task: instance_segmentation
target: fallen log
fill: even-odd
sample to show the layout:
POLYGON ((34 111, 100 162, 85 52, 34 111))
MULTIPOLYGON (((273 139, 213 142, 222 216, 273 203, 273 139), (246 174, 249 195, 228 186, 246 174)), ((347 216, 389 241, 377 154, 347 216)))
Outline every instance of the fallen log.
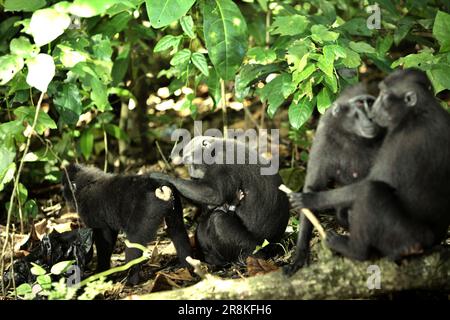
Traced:
POLYGON ((364 262, 359 262, 332 255, 328 250, 321 249, 319 262, 303 268, 290 278, 284 276, 281 270, 259 276, 239 279, 226 280, 210 275, 206 275, 205 279, 192 286, 175 290, 159 292, 138 296, 132 296, 131 299, 336 299, 371 298, 379 295, 407 290, 420 290, 450 292, 450 249, 443 249, 426 256, 416 257, 405 260, 399 265, 386 259, 364 262))

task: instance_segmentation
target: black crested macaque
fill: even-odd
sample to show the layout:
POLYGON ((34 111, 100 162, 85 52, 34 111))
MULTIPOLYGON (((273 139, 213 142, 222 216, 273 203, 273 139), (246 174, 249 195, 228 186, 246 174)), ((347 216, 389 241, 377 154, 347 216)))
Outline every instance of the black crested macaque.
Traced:
MULTIPOLYGON (((320 119, 309 155, 306 178, 303 192, 314 192, 326 190, 327 188, 346 185, 359 181, 368 174, 374 158, 382 142, 384 131, 381 127, 371 120, 369 114, 375 98, 368 94, 364 84, 358 84, 345 89, 320 119)), ((310 248, 309 244, 312 236, 312 223, 300 212, 299 234, 293 261, 290 265, 285 266, 283 270, 286 274, 291 275, 304 265, 308 260, 310 248)), ((337 208, 337 222, 344 227, 348 228, 348 208, 337 208)), ((297 206, 294 201, 293 206, 297 206)))
POLYGON ((237 261, 249 255, 266 239, 271 243, 279 241, 284 233, 289 219, 289 202, 287 196, 282 192, 278 188, 282 181, 278 173, 273 175, 261 175, 261 162, 237 164, 235 160, 230 164, 226 164, 226 152, 236 147, 238 154, 246 153, 249 159, 253 157, 259 158, 257 153, 247 148, 245 144, 232 139, 225 139, 206 136, 197 136, 184 146, 182 160, 188 167, 191 180, 178 179, 164 174, 151 174, 152 177, 168 181, 185 197, 202 206, 202 211, 196 233, 196 239, 201 251, 202 259, 211 265, 222 266, 237 261), (215 161, 205 161, 201 158, 204 154, 213 157, 215 161), (193 160, 200 155, 200 162, 193 160), (233 204, 232 209, 226 204, 233 204))
MULTIPOLYGON (((183 220, 180 198, 175 188, 166 182, 157 180, 146 175, 117 175, 105 173, 99 169, 76 164, 71 164, 66 167, 67 175, 63 171, 63 195, 70 206, 77 210, 84 223, 93 230, 94 241, 97 251, 97 273, 110 268, 110 260, 119 231, 123 231, 130 242, 145 245, 154 239, 157 229, 165 219, 169 235, 173 242, 182 265, 187 265, 185 258, 191 255, 191 248, 183 220)), ((141 250, 134 248, 126 248, 126 263, 143 255, 141 250)), ((133 266, 130 270, 129 276, 127 280, 129 284, 137 284, 139 280, 139 266, 133 266)))
POLYGON ((367 178, 360 182, 337 189, 323 192, 295 195, 296 201, 301 203, 302 207, 320 209, 353 205, 349 221, 351 235, 345 236, 329 233, 327 237, 327 243, 329 247, 347 257, 359 260, 365 260, 376 254, 396 260, 408 255, 420 253, 441 242, 446 237, 450 222, 450 114, 441 107, 435 98, 431 89, 431 83, 424 72, 413 69, 397 70, 380 83, 380 93, 373 106, 373 118, 380 125, 387 128, 387 133, 367 178))

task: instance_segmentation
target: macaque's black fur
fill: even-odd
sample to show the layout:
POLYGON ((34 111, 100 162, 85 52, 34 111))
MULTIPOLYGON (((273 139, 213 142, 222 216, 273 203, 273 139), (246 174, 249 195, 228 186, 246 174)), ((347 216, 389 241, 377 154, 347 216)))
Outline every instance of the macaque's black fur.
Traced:
MULTIPOLYGON (((375 99, 368 94, 364 85, 359 84, 346 89, 320 119, 309 156, 307 171, 303 192, 314 192, 326 190, 327 188, 351 184, 362 179, 368 174, 374 158, 382 142, 384 130, 370 119, 368 114, 375 99)), ((293 262, 284 268, 285 273, 291 275, 307 262, 309 254, 309 245, 312 235, 312 224, 304 215, 300 213, 299 233, 293 262)), ((338 208, 337 213, 338 223, 348 228, 348 208, 338 208)))
MULTIPOLYGON (((183 220, 181 203, 177 191, 170 184, 142 175, 120 175, 108 174, 96 168, 76 164, 72 164, 65 168, 67 175, 63 171, 63 194, 70 206, 77 210, 83 222, 89 227, 93 229, 94 240, 97 251, 97 273, 110 268, 110 260, 117 237, 119 231, 123 231, 130 242, 145 245, 154 239, 157 230, 164 219, 167 225, 168 231, 177 251, 178 256, 182 264, 186 265, 185 258, 191 254, 190 244, 183 220), (167 202, 155 196, 156 189, 166 185, 172 189, 172 195, 167 202)), ((141 250, 133 248, 126 248, 126 263, 143 255, 141 250)), ((133 285, 139 282, 139 266, 134 266, 130 271, 128 282, 133 285)))
POLYGON ((388 257, 394 261, 408 255, 420 253, 439 243, 446 238, 450 220, 450 114, 439 105, 431 90, 431 84, 425 73, 411 68, 394 72, 380 83, 380 93, 373 106, 373 118, 380 125, 387 128, 387 133, 367 178, 357 183, 333 190, 316 193, 306 193, 297 195, 295 201, 305 207, 318 210, 353 205, 349 221, 350 236, 343 236, 332 233, 328 234, 327 243, 330 248, 348 257, 359 260, 366 260, 375 254, 388 257))
MULTIPOLYGON (((191 180, 184 180, 161 174, 151 174, 152 177, 168 181, 184 196, 202 206, 202 212, 196 234, 197 243, 201 251, 201 258, 212 265, 221 266, 237 261, 251 254, 257 246, 262 244, 266 238, 270 243, 277 243, 284 233, 289 217, 289 204, 287 196, 277 188, 283 183, 279 174, 271 175, 260 175, 261 164, 189 164, 196 151, 205 152, 213 152, 217 159, 226 156, 222 152, 225 145, 229 144, 245 148, 243 144, 233 140, 227 140, 206 136, 200 136, 193 139, 184 148, 183 161, 188 164, 191 180), (228 204, 237 204, 234 210, 228 210, 228 204)), ((247 152, 252 152, 246 147, 247 152)))

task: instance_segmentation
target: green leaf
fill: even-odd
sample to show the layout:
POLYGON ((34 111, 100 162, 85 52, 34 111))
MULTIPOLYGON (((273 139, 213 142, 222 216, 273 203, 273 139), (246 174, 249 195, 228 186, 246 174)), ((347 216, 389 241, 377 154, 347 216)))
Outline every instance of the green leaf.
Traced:
POLYGON ((40 53, 36 57, 27 60, 28 73, 27 75, 26 82, 31 86, 43 92, 46 92, 50 82, 53 78, 55 74, 55 65, 52 56, 45 54, 40 53))
POLYGON ((206 78, 205 82, 208 87, 208 94, 212 97, 214 101, 216 106, 218 105, 220 100, 221 100, 221 96, 220 79, 215 69, 213 68, 209 71, 210 75, 210 76, 206 78))
MULTIPOLYGON (((329 52, 333 53, 334 56, 338 58, 346 58, 347 54, 345 48, 341 47, 343 46, 335 45, 325 45, 323 49, 324 52, 329 52)), ((326 53, 325 55, 327 55, 326 53)))
POLYGON ((441 48, 440 47, 440 52, 446 52, 450 51, 450 14, 442 11, 438 11, 436 15, 435 21, 433 27, 433 34, 440 44, 441 48))
MULTIPOLYGON (((56 124, 53 120, 48 114, 41 110, 39 112, 37 121, 35 129, 38 134, 43 134, 46 129, 55 129, 57 128, 56 124)), ((30 126, 33 122, 36 109, 35 107, 30 107, 22 106, 13 111, 14 113, 18 119, 19 119, 23 122, 27 122, 30 126)))
POLYGON ((288 73, 283 73, 268 83, 261 89, 260 94, 260 100, 268 102, 268 107, 267 112, 269 117, 273 117, 280 105, 284 102, 287 97, 293 93, 296 87, 292 82, 292 76, 288 73))
POLYGON ((108 100, 108 94, 107 87, 103 82, 99 80, 97 76, 90 76, 90 74, 87 78, 88 82, 92 89, 90 93, 90 97, 93 102, 98 109, 98 110, 103 112, 104 111, 110 109, 111 107, 108 100))
POLYGON ((82 99, 80 92, 76 84, 72 83, 64 83, 62 89, 55 94, 53 101, 55 105, 56 109, 61 116, 64 122, 72 125, 77 123, 80 116, 83 110, 81 101, 82 99))
POLYGON ((376 51, 372 46, 364 42, 360 41, 361 42, 356 42, 350 41, 349 46, 352 50, 358 53, 375 53, 376 51))
POLYGON ((34 45, 32 45, 28 39, 25 37, 21 36, 18 38, 12 39, 10 43, 10 49, 11 53, 26 59, 26 58, 30 58, 35 56, 39 53, 39 49, 34 45))
POLYGON ((128 70, 129 65, 130 61, 130 46, 131 45, 128 44, 124 45, 123 50, 118 56, 114 62, 113 67, 111 72, 112 80, 112 85, 115 86, 119 85, 119 84, 124 78, 128 70))
POLYGON ((39 275, 36 279, 38 284, 44 289, 50 289, 52 281, 50 275, 46 274, 42 275, 39 275))
POLYGON ((160 39, 154 48, 153 52, 159 52, 164 51, 172 47, 174 51, 177 50, 178 47, 182 39, 182 36, 179 36, 167 35, 160 39))
POLYGON ((93 45, 92 45, 94 57, 100 60, 105 61, 110 61, 113 50, 112 51, 111 43, 110 39, 101 34, 97 34, 97 35, 92 36, 93 45))
POLYGON ((338 88, 337 81, 337 80, 334 74, 330 76, 326 75, 325 74, 324 81, 325 79, 325 84, 330 88, 333 93, 337 93, 338 88))
POLYGON ((32 289, 31 285, 27 283, 24 283, 20 285, 16 288, 17 295, 22 296, 32 293, 32 289))
POLYGON ((17 197, 22 206, 22 204, 24 204, 28 197, 28 191, 24 185, 20 183, 19 182, 17 189, 17 197))
POLYGON ((261 7, 266 13, 268 9, 267 1, 268 3, 268 0, 267 0, 257 0, 257 1, 261 7))
POLYGON ((22 69, 24 65, 24 61, 23 58, 16 55, 3 55, 5 56, 0 56, 0 85, 3 85, 7 83, 22 69))
POLYGON ((394 43, 397 45, 408 35, 410 30, 416 21, 412 20, 410 17, 406 17, 404 18, 398 22, 397 27, 394 34, 394 43))
POLYGON ((367 18, 363 18, 357 17, 358 18, 353 18, 350 20, 346 22, 337 29, 343 30, 349 33, 350 35, 355 36, 371 36, 373 31, 367 28, 367 18))
POLYGON ((5 0, 4 5, 5 11, 18 11, 31 12, 41 8, 45 6, 47 1, 43 0, 5 0))
POLYGON ((259 63, 266 64, 271 63, 276 60, 276 54, 275 50, 258 47, 255 47, 248 50, 247 55, 249 58, 253 59, 257 62, 259 63))
POLYGON ((361 62, 361 60, 359 54, 352 50, 348 48, 345 48, 346 53, 346 57, 344 58, 343 58, 342 62, 346 68, 355 68, 359 66, 361 62))
POLYGON ((188 49, 183 49, 175 54, 170 61, 170 64, 174 66, 181 65, 185 64, 185 63, 189 62, 189 61, 191 57, 191 51, 188 49))
POLYGON ((209 57, 218 73, 221 78, 225 80, 232 80, 235 76, 237 70, 240 66, 243 60, 248 44, 247 27, 246 22, 237 5, 232 0, 203 0, 202 3, 204 35, 209 57))
POLYGON ((419 68, 423 70, 426 70, 432 68, 436 63, 434 57, 432 53, 428 51, 424 51, 417 54, 410 54, 406 56, 400 58, 394 62, 392 63, 391 68, 395 68, 400 65, 403 65, 404 68, 419 68))
POLYGON ((331 101, 330 94, 329 90, 325 87, 323 87, 323 88, 319 93, 317 97, 317 108, 320 113, 323 114, 326 110, 332 103, 331 101))
POLYGON ((434 68, 428 71, 427 72, 427 76, 428 75, 433 85, 436 94, 446 89, 450 89, 450 66, 446 65, 442 65, 438 67, 440 68, 434 68))
POLYGON ((67 68, 71 68, 75 66, 77 63, 86 61, 89 57, 90 56, 86 53, 81 51, 75 50, 71 47, 64 45, 60 44, 56 46, 60 51, 59 59, 63 65, 63 66, 67 68))
POLYGON ((209 76, 208 66, 207 61, 205 57, 202 53, 196 52, 197 53, 193 53, 191 59, 193 63, 202 74, 206 76, 209 76))
MULTIPOLYGON (((1 192, 4 188, 4 186, 13 180, 15 172, 16 172, 16 167, 15 163, 11 163, 1 172, 0 173, 0 190, 1 192)), ((2 162, 3 163, 4 159, 2 162)))
POLYGON ((92 153, 94 142, 94 136, 92 130, 86 130, 85 132, 84 130, 80 138, 80 148, 83 155, 88 160, 92 153))
POLYGON ((114 5, 121 2, 121 0, 74 0, 74 2, 68 7, 68 11, 73 15, 80 17, 87 18, 106 13, 106 11, 114 5))
POLYGON ((129 140, 128 136, 125 131, 124 131, 119 127, 116 125, 108 123, 110 124, 104 124, 104 128, 107 133, 117 139, 120 140, 128 141, 129 140))
POLYGON ((39 10, 35 11, 32 16, 30 22, 30 30, 36 44, 36 45, 40 47, 52 41, 64 33, 64 30, 68 28, 71 22, 71 20, 68 14, 59 12, 52 8, 46 8, 39 10))
POLYGON ((276 16, 269 31, 273 34, 288 35, 292 36, 293 35, 302 34, 306 31, 309 21, 307 17, 300 15, 293 15, 289 16, 276 16))
POLYGON ((55 275, 60 275, 64 273, 74 264, 75 260, 71 260, 67 261, 62 261, 57 263, 52 266, 50 272, 55 275))
POLYGON ((334 66, 334 56, 335 58, 333 51, 328 48, 329 47, 324 47, 323 53, 324 54, 319 57, 317 64, 317 65, 321 71, 322 70, 327 76, 331 77, 333 76, 334 66))
POLYGON ((310 64, 300 72, 294 72, 293 75, 293 81, 296 85, 297 84, 301 82, 311 76, 316 70, 316 64, 312 63, 310 64))
POLYGON ((195 29, 192 17, 190 16, 185 16, 180 18, 180 24, 184 33, 190 37, 192 39, 196 38, 195 31, 194 32, 195 29))
POLYGON ((27 200, 23 207, 27 218, 36 218, 39 212, 38 206, 35 200, 27 200))
POLYGON ((328 30, 325 26, 321 25, 313 25, 311 29, 311 36, 314 41, 319 43, 332 42, 337 40, 339 36, 339 33, 331 31, 328 30))
POLYGON ((44 268, 40 266, 35 263, 31 262, 32 266, 33 266, 30 270, 32 274, 36 276, 45 275, 47 273, 45 269, 44 268))
POLYGON ((280 71, 280 65, 276 64, 263 65, 259 64, 247 64, 242 67, 239 73, 236 77, 235 82, 235 95, 238 100, 242 100, 248 93, 248 87, 257 82, 271 73, 275 72, 280 71))
POLYGON ((116 34, 126 29, 129 22, 133 17, 130 12, 122 12, 118 14, 96 26, 94 33, 100 33, 106 36, 111 38, 116 34))
POLYGON ((155 28, 160 28, 168 25, 177 20, 181 17, 185 15, 187 11, 191 8, 195 1, 196 0, 146 0, 146 6, 147 12, 151 25, 155 28))
POLYGON ((387 36, 379 38, 377 41, 377 50, 380 55, 384 55, 388 52, 391 47, 393 43, 393 36, 389 34, 387 36))
POLYGON ((306 97, 302 99, 297 104, 293 102, 290 106, 288 112, 289 121, 293 128, 298 129, 304 125, 311 116, 313 111, 314 105, 314 98, 312 102, 306 97))

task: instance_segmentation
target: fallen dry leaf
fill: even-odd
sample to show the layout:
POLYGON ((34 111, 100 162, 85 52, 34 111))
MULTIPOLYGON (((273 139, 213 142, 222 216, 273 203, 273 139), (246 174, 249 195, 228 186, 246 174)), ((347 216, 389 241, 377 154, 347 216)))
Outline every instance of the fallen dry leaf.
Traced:
POLYGON ((255 258, 250 256, 251 257, 247 257, 246 262, 247 268, 247 272, 249 276, 252 276, 264 274, 275 271, 279 268, 273 261, 255 258))

